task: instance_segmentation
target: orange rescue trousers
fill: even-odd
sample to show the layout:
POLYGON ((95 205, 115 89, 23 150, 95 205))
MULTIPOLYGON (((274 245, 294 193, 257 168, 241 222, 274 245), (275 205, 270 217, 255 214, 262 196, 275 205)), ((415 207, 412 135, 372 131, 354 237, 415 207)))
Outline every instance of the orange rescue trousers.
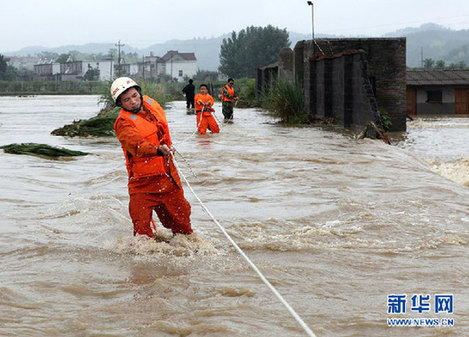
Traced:
POLYGON ((191 206, 184 196, 183 190, 173 183, 169 189, 163 193, 135 193, 130 195, 129 211, 134 227, 134 235, 146 235, 153 238, 153 234, 150 225, 153 210, 155 210, 163 226, 172 230, 173 234, 189 234, 193 232, 190 221, 191 206))
POLYGON ((213 115, 210 113, 203 112, 199 112, 197 115, 197 121, 198 129, 199 133, 203 135, 207 133, 207 128, 214 133, 219 133, 220 130, 218 124, 215 119, 213 115))

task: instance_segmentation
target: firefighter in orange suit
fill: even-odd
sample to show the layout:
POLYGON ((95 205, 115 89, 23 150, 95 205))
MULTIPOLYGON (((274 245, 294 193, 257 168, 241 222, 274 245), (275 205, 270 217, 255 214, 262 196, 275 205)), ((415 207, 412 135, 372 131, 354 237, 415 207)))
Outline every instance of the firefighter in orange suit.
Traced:
POLYGON ((197 115, 197 125, 199 133, 203 135, 207 133, 207 128, 214 133, 219 133, 219 127, 213 115, 214 110, 212 107, 214 103, 213 97, 208 94, 208 88, 206 84, 201 84, 199 88, 200 92, 194 98, 195 104, 195 108, 197 115))
POLYGON ((133 234, 154 237, 150 224, 152 220, 152 212, 154 209, 163 226, 172 230, 173 234, 189 234, 193 232, 190 221, 191 206, 185 198, 178 173, 172 161, 173 150, 167 121, 165 113, 161 106, 153 99, 141 94, 141 88, 131 79, 127 77, 119 77, 111 84, 111 94, 117 106, 122 107, 114 125, 114 129, 123 149, 129 178, 128 187, 130 197, 129 211, 134 227, 133 234))

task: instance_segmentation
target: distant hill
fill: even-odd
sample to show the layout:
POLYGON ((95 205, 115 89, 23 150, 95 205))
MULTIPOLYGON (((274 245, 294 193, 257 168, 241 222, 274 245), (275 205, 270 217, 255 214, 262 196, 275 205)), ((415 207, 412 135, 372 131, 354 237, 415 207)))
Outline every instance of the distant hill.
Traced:
MULTIPOLYGON (((430 23, 415 27, 409 27, 386 34, 382 37, 407 37, 407 67, 420 67, 422 60, 422 50, 424 59, 431 58, 436 61, 441 60, 445 61, 446 65, 463 61, 469 66, 469 30, 452 30, 436 24, 430 23)), ((218 37, 208 38, 196 38, 188 40, 170 40, 163 43, 158 43, 145 48, 134 48, 126 43, 122 50, 128 53, 136 53, 140 56, 147 56, 151 53, 156 56, 163 56, 168 50, 177 50, 181 52, 194 52, 197 58, 197 65, 200 70, 216 71, 219 65, 219 59, 220 47, 224 38, 231 37, 231 32, 218 37)), ((49 48, 38 46, 28 47, 12 53, 6 53, 7 56, 31 56, 44 51, 53 52, 60 54, 73 50, 87 54, 106 54, 111 49, 116 49, 115 43, 91 43, 83 45, 70 45, 53 48, 49 48)), ((299 40, 307 40, 312 37, 308 34, 289 32, 292 49, 299 40)), ((318 38, 347 38, 343 36, 328 35, 318 35, 318 38)))
MULTIPOLYGON (((202 70, 216 71, 219 65, 219 61, 220 47, 224 38, 230 37, 231 33, 212 38, 196 38, 188 40, 170 40, 163 43, 158 43, 142 49, 134 48, 127 44, 121 49, 127 53, 136 53, 140 56, 147 56, 151 53, 156 56, 163 56, 168 50, 177 50, 180 52, 194 52, 196 56, 198 68, 202 70)), ((106 54, 111 49, 116 49, 115 43, 91 43, 83 45, 69 45, 52 48, 37 46, 27 47, 14 52, 7 53, 8 56, 32 56, 44 52, 49 52, 61 54, 74 50, 86 54, 106 54)), ((293 48, 297 41, 310 38, 309 35, 290 32, 291 47, 293 48)))
POLYGON ((446 65, 463 61, 469 67, 469 30, 452 30, 439 25, 429 23, 416 28, 405 28, 385 35, 386 37, 405 36, 407 41, 407 66, 412 67, 420 67, 424 59, 430 58, 436 61, 441 60, 445 61, 446 65))

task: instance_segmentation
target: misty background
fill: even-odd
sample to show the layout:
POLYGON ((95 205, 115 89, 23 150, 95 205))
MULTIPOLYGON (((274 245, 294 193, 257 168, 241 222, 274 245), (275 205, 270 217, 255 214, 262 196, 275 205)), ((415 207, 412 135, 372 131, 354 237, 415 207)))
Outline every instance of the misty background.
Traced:
MULTIPOLYGON (((424 59, 443 60, 447 64, 463 62, 469 66, 469 30, 453 30, 434 23, 429 23, 416 27, 409 27, 385 34, 381 37, 407 37, 407 67, 421 67, 424 59)), ((219 59, 220 47, 224 38, 228 38, 232 35, 228 33, 217 37, 209 38, 196 38, 185 40, 169 40, 165 42, 153 44, 145 48, 134 47, 125 41, 120 41, 126 45, 121 50, 127 54, 135 53, 140 57, 151 55, 162 56, 169 50, 177 50, 181 52, 194 52, 197 58, 197 65, 200 70, 216 71, 219 65, 219 59)), ((37 56, 44 52, 61 54, 73 51, 84 54, 106 54, 111 50, 116 49, 116 43, 90 43, 79 45, 67 45, 56 47, 30 46, 5 54, 9 56, 37 56)), ((311 39, 311 33, 305 34, 289 32, 291 47, 292 49, 299 40, 311 39)), ((345 36, 317 34, 315 38, 339 38, 345 36)), ((358 35, 355 37, 366 37, 358 35)))
POLYGON ((298 40, 311 39, 313 25, 316 38, 385 37, 407 37, 407 66, 412 67, 421 67, 423 59, 444 60, 446 64, 462 62, 469 66, 469 0, 459 0, 440 1, 434 0, 396 0, 389 2, 370 0, 347 1, 343 0, 315 0, 312 7, 304 0, 239 0, 235 2, 221 2, 217 0, 171 1, 164 0, 106 1, 78 0, 19 0, 1 3, 2 15, 0 34, 0 54, 7 56, 36 56, 44 52, 61 54, 73 51, 85 54, 108 54, 120 40, 123 45, 122 52, 140 57, 152 55, 162 56, 169 50, 196 53, 198 69, 214 71, 218 68, 220 47, 224 38, 249 26, 264 27, 271 25, 289 32, 292 49, 298 40))

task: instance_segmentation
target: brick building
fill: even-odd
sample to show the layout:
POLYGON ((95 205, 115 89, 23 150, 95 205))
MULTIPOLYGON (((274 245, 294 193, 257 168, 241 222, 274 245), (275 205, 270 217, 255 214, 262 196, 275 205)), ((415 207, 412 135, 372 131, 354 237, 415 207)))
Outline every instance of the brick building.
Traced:
POLYGON ((411 115, 426 114, 469 114, 469 70, 420 70, 418 71, 407 71, 407 114, 411 115))

